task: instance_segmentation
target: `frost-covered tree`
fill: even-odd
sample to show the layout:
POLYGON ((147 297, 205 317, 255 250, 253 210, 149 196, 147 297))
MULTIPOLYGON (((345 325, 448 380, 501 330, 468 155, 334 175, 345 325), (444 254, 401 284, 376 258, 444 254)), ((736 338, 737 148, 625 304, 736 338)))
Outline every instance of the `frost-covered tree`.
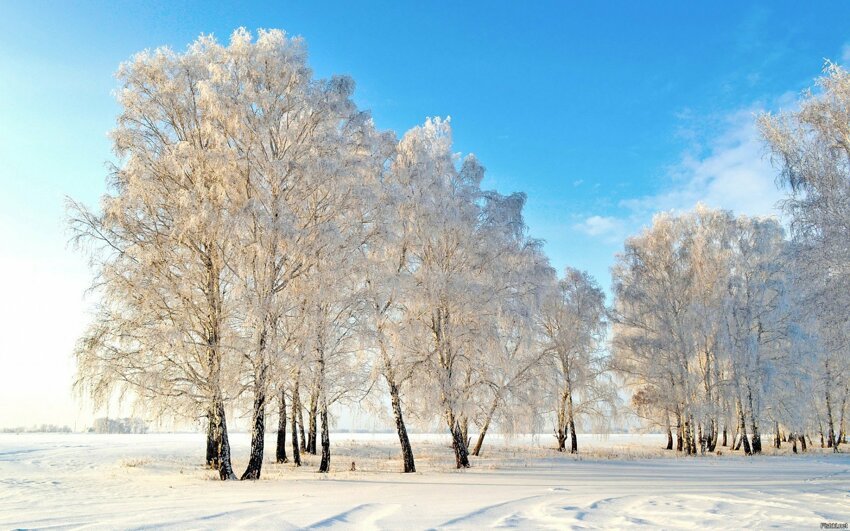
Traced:
POLYGON ((817 316, 814 327, 808 330, 818 339, 818 349, 811 353, 818 359, 813 364, 817 393, 821 398, 815 404, 821 436, 826 422, 826 445, 836 448, 844 436, 843 419, 846 406, 849 375, 846 368, 847 354, 845 336, 846 323, 850 318, 845 301, 850 288, 850 199, 850 74, 842 67, 833 63, 827 63, 815 89, 805 92, 797 110, 776 115, 765 114, 759 117, 761 132, 779 170, 779 182, 789 188, 789 195, 782 206, 791 219, 791 231, 794 244, 794 263, 806 288, 808 306, 817 316), (837 438, 834 422, 841 424, 837 438))
POLYGON ((612 416, 617 393, 612 381, 605 374, 608 368, 606 359, 601 354, 607 326, 604 293, 592 277, 585 272, 566 267, 563 275, 546 295, 540 313, 540 326, 547 358, 545 368, 552 380, 557 424, 555 430, 558 443, 558 451, 565 451, 567 434, 570 436, 570 453, 576 453, 578 449, 576 423, 577 418, 595 413, 599 417, 612 416))

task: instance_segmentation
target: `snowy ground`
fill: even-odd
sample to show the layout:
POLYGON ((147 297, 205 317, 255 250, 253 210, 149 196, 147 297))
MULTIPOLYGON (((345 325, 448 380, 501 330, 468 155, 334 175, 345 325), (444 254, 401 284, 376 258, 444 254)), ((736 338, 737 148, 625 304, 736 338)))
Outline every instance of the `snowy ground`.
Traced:
MULTIPOLYGON (((406 475, 397 472, 400 465, 392 435, 333 435, 333 472, 325 476, 314 473, 318 458, 308 455, 302 468, 266 463, 259 482, 219 482, 198 464, 202 457, 204 436, 192 434, 116 435, 65 434, 1 434, 0 439, 0 528, 60 527, 65 528, 353 528, 471 528, 494 527, 545 528, 619 528, 636 525, 670 528, 717 527, 748 527, 819 528, 821 522, 850 522, 850 454, 832 455, 818 449, 805 455, 780 454, 749 458, 734 454, 687 459, 656 450, 663 440, 655 436, 585 437, 579 440, 583 454, 576 458, 549 450, 551 436, 506 440, 490 439, 484 456, 473 461, 473 469, 459 472, 451 469, 452 456, 447 437, 413 436, 419 473, 406 475), (349 471, 353 460, 357 470, 349 471)), ((244 434, 233 434, 235 469, 244 467, 249 437, 244 434)), ((274 450, 273 438, 269 436, 266 449, 274 450)))

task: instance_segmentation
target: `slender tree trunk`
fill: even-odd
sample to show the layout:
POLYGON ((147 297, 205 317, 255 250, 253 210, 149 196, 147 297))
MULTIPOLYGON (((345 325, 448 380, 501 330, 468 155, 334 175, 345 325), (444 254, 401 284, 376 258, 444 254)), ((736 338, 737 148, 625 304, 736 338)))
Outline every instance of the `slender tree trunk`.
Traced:
POLYGON ((565 392, 561 394, 558 412, 558 424, 556 434, 558 441, 558 451, 563 453, 566 449, 567 427, 567 393, 565 392))
POLYGON ((217 458, 219 465, 219 475, 221 480, 235 480, 236 477, 232 469, 231 460, 231 452, 226 423, 226 419, 223 399, 219 396, 214 397, 214 408, 215 412, 214 419, 216 426, 215 430, 217 439, 216 443, 217 449, 217 458))
POLYGON ((286 425, 287 419, 286 406, 285 391, 281 388, 280 395, 277 439, 276 442, 276 463, 285 463, 289 461, 286 454, 286 425))
POLYGON ((686 414, 684 425, 685 449, 687 455, 694 455, 696 452, 694 429, 692 415, 686 414))
POLYGON ((666 450, 673 450, 673 437, 671 428, 669 411, 665 413, 665 421, 667 436, 667 441, 666 450))
MULTIPOLYGON (((828 430, 827 447, 833 449, 834 453, 838 451, 835 438, 834 425, 834 421, 831 402, 831 398, 828 386, 825 394, 826 402, 828 430)), ((829 378, 827 378, 827 383, 829 383, 829 378)))
POLYGON ((760 454, 762 451, 761 437, 758 425, 758 421, 756 417, 756 413, 752 396, 752 390, 748 384, 747 388, 749 411, 750 421, 752 429, 752 438, 751 445, 753 454, 760 454))
POLYGON ((307 443, 305 433, 305 429, 303 411, 303 405, 300 399, 300 394, 299 392, 298 397, 297 405, 298 405, 297 411, 298 415, 298 427, 300 438, 300 450, 303 454, 307 452, 307 443))
POLYGON ((326 401, 322 398, 321 413, 321 427, 322 431, 321 436, 321 448, 322 448, 319 472, 324 473, 329 472, 331 459, 329 433, 328 410, 326 401))
POLYGON ((470 467, 468 456, 468 451, 466 446, 466 442, 463 438, 459 422, 456 419, 450 411, 447 414, 447 418, 450 428, 450 432, 452 436, 452 444, 456 459, 456 465, 457 469, 470 467))
POLYGON ((298 391, 299 386, 297 376, 294 381, 292 389, 291 414, 291 428, 292 434, 291 439, 292 443, 293 463, 297 466, 301 467, 301 459, 298 441, 298 423, 297 419, 299 406, 298 391))
POLYGON ((744 451, 746 455, 752 455, 752 451, 747 435, 745 416, 743 408, 739 405, 738 409, 739 415, 739 431, 741 435, 741 439, 738 446, 736 450, 743 444, 744 451))
POLYGON ((724 425, 722 431, 722 437, 721 446, 723 447, 727 447, 727 427, 725 424, 726 421, 724 421, 724 425))
POLYGON ((411 445, 403 418, 399 389, 396 384, 388 379, 390 390, 393 412, 401 448, 405 474, 417 471, 415 469, 414 457, 411 445))
POLYGON ((781 448, 781 442, 779 430, 779 426, 778 421, 774 420, 774 446, 777 449, 781 448))
POLYGON ((717 422, 715 418, 711 418, 709 431, 707 442, 707 450, 710 452, 714 452, 716 448, 718 441, 718 435, 717 422))
POLYGON ((214 413, 210 410, 207 414, 207 422, 208 426, 207 433, 206 458, 206 463, 209 468, 217 470, 220 467, 217 459, 217 450, 216 433, 214 421, 214 413))
POLYGON ((318 403, 319 386, 318 382, 311 393, 308 417, 308 434, 306 451, 313 455, 317 455, 317 425, 318 403))
POLYGON ((260 334, 257 356, 258 360, 255 370, 254 392, 255 396, 252 415, 252 434, 249 461, 246 469, 240 479, 258 480, 260 477, 264 454, 265 424, 266 385, 268 365, 265 359, 265 354, 267 330, 265 322, 260 334))
POLYGON ((578 452, 577 437, 575 428, 573 403, 571 391, 570 390, 568 398, 568 421, 570 432, 571 443, 570 452, 571 454, 575 454, 578 452))
POLYGON ((459 424, 460 424, 461 436, 464 441, 467 448, 468 449, 470 443, 470 439, 468 435, 468 419, 466 415, 462 415, 459 424))
POLYGON ((229 440, 226 423, 226 416, 221 386, 221 355, 220 348, 222 309, 220 283, 220 268, 214 253, 215 245, 206 245, 208 255, 204 256, 206 273, 206 293, 208 314, 206 323, 208 332, 206 339, 206 356, 209 380, 212 394, 210 407, 213 417, 219 475, 221 480, 235 480, 236 477, 232 470, 229 440))
POLYGON ((801 446, 801 450, 805 453, 807 450, 807 446, 806 437, 805 433, 800 437, 801 446))
POLYGON ((792 450, 794 454, 798 454, 797 443, 797 438, 795 434, 791 434, 790 438, 792 443, 792 450))
POLYGON ((480 430, 476 444, 472 452, 472 455, 479 456, 487 432, 493 416, 498 404, 499 398, 497 394, 494 398, 483 425, 480 430))
POLYGON ((840 411, 839 430, 839 434, 836 443, 836 447, 839 444, 847 442, 846 437, 845 414, 847 402, 848 394, 848 390, 849 389, 845 388, 844 397, 843 395, 840 411))
POLYGON ((680 410, 677 409, 676 415, 677 421, 677 444, 676 448, 677 452, 683 451, 683 442, 684 428, 682 420, 682 416, 680 410))
POLYGON ((264 451, 265 425, 265 391, 259 389, 254 401, 253 421, 250 456, 248 465, 245 471, 241 477, 242 480, 256 480, 260 478, 264 451))

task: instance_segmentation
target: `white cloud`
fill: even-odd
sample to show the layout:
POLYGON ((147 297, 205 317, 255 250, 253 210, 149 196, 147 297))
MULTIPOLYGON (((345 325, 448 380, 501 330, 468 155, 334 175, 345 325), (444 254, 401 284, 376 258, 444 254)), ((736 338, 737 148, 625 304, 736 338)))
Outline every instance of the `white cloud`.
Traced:
POLYGON ((636 233, 640 227, 649 225, 654 214, 663 211, 680 212, 690 210, 699 202, 711 207, 731 210, 736 214, 745 214, 751 216, 782 216, 777 204, 784 196, 775 183, 776 172, 767 157, 756 126, 754 112, 750 109, 729 114, 723 121, 721 132, 707 142, 707 149, 685 152, 677 163, 669 169, 670 185, 664 190, 654 194, 622 200, 619 204, 622 214, 615 216, 592 215, 574 226, 576 230, 602 239, 607 242, 622 241, 626 235, 636 233))
POLYGON ((756 126, 753 111, 738 111, 726 118, 724 131, 711 141, 706 153, 701 155, 686 152, 677 164, 670 169, 672 185, 669 190, 657 194, 622 201, 621 205, 634 214, 647 213, 651 214, 658 211, 682 211, 692 209, 699 201, 711 207, 733 210, 737 214, 745 214, 753 216, 776 216, 780 214, 777 205, 783 195, 775 183, 775 172, 767 157, 756 126))
POLYGON ((599 237, 610 243, 615 243, 623 240, 627 232, 626 227, 626 221, 616 217, 595 215, 589 217, 583 221, 574 225, 573 228, 590 236, 595 237, 599 237))

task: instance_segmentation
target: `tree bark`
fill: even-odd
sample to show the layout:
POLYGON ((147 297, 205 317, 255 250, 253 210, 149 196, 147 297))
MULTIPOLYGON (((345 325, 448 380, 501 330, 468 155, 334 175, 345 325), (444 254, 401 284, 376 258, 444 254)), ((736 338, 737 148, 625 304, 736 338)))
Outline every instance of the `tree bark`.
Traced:
POLYGON ((315 384, 312 392, 311 393, 308 417, 308 435, 306 449, 307 452, 313 455, 317 455, 317 422, 319 385, 315 384))
POLYGON ((567 427, 567 393, 563 392, 560 398, 558 413, 558 424, 556 432, 556 436, 558 441, 558 451, 563 453, 566 449, 567 427))
POLYGON ((206 459, 206 463, 209 468, 216 470, 220 467, 217 458, 217 453, 216 432, 214 422, 214 413, 210 410, 207 414, 207 421, 208 425, 207 434, 206 459))
POLYGON ((223 400, 220 395, 214 398, 214 409, 215 413, 214 417, 215 425, 217 454, 217 458, 219 465, 219 476, 221 480, 235 480, 236 477, 232 469, 231 460, 231 453, 226 423, 226 419, 223 400))
POLYGON ((465 440, 463 438, 459 422, 449 413, 448 415, 453 447, 456 459, 456 468, 469 468, 470 466, 466 444, 465 440))
POLYGON ((741 435, 741 439, 738 446, 736 450, 743 444, 744 451, 746 455, 752 455, 752 451, 747 435, 745 416, 743 409, 739 404, 738 410, 739 414, 739 431, 741 435))
POLYGON ((479 456, 487 432, 498 403, 499 398, 497 393, 488 412, 485 421, 480 430, 476 444, 472 452, 472 455, 479 456))
POLYGON ((395 383, 388 380, 390 390, 393 412, 401 449, 405 473, 411 473, 416 471, 413 452, 404 421, 403 416, 398 386, 395 383))
POLYGON ((322 448, 319 472, 324 473, 329 472, 331 455, 330 450, 328 415, 327 404, 323 398, 321 409, 321 426, 322 430, 321 437, 321 446, 322 448))
POLYGON ((254 401, 253 422, 250 455, 247 467, 240 480, 256 480, 260 478, 264 451, 265 425, 265 404, 266 398, 264 390, 258 390, 257 394, 254 401))
POLYGON ((724 424, 722 432, 722 439, 721 446, 723 447, 727 447, 727 426, 724 424))
POLYGON ((303 405, 300 399, 300 394, 299 392, 297 403, 298 427, 300 438, 300 450, 303 454, 307 452, 307 443, 305 434, 305 430, 303 412, 303 405))
POLYGON ((575 455, 578 451, 577 438, 575 427, 573 402, 572 398, 571 389, 568 394, 568 421, 570 433, 571 442, 570 453, 575 455))
POLYGON ((285 391, 281 388, 280 395, 278 424, 278 428, 276 444, 276 463, 285 463, 289 461, 286 454, 286 425, 287 419, 286 406, 285 391))
POLYGON ((301 466, 301 459, 298 441, 298 420, 297 422, 299 405, 298 392, 299 394, 297 376, 292 387, 291 416, 291 428, 292 434, 291 438, 292 444, 293 462, 295 466, 301 466))
POLYGON ((781 440, 779 430, 779 426, 778 421, 774 421, 774 447, 777 449, 781 448, 781 440))
POLYGON ((267 329, 265 322, 260 334, 257 352, 257 363, 254 370, 255 375, 254 390, 255 395, 252 416, 252 434, 249 461, 245 471, 240 480, 256 480, 260 478, 261 471, 264 454, 265 424, 266 384, 268 365, 265 359, 267 329))
POLYGON ((761 438, 752 397, 752 391, 748 384, 748 397, 750 420, 752 431, 752 438, 751 445, 753 454, 760 454, 762 450, 761 438))
MULTIPOLYGON (((834 425, 834 421, 831 402, 831 398, 828 385, 825 393, 827 414, 828 431, 827 440, 827 448, 833 448, 833 451, 837 453, 838 450, 835 438, 834 425)), ((829 378, 827 378, 827 384, 829 384, 829 378)))
POLYGON ((683 441, 684 429, 681 412, 677 410, 676 416, 677 418, 677 444, 676 448, 677 452, 683 451, 683 441))

